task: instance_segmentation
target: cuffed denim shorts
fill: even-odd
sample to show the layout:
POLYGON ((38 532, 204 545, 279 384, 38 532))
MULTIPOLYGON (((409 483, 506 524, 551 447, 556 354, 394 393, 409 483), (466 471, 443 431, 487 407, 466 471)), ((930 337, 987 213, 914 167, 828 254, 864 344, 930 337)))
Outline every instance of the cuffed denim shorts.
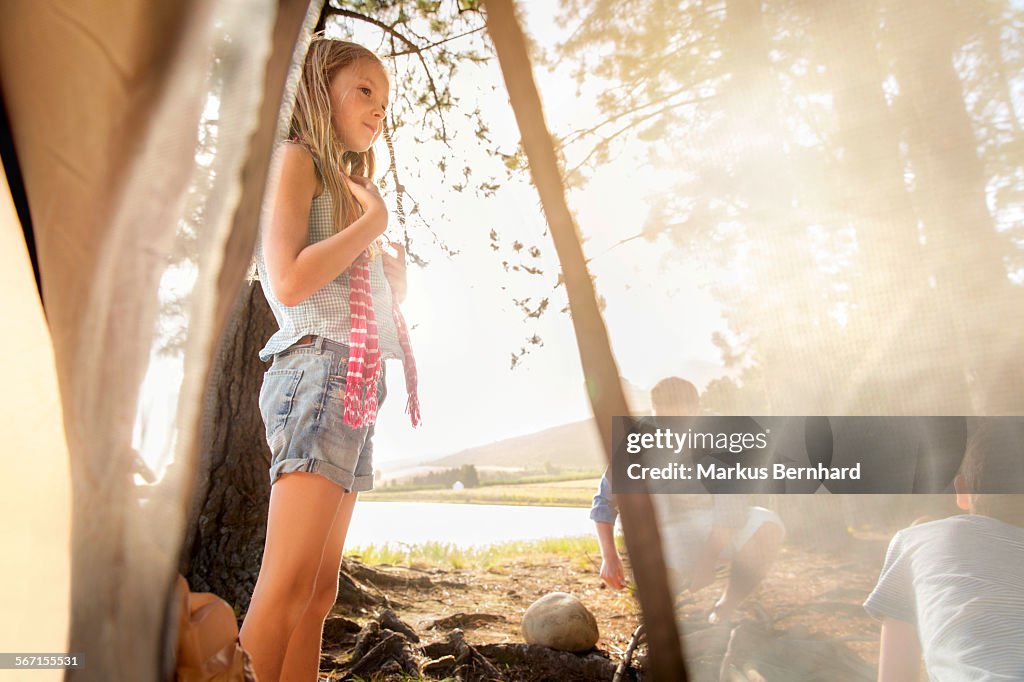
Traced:
MULTIPOLYGON (((373 425, 354 429, 344 422, 344 398, 349 350, 346 346, 318 336, 312 342, 295 344, 274 356, 272 366, 265 374, 259 398, 259 405, 271 454, 270 480, 272 484, 285 473, 307 472, 320 474, 349 491, 367 491, 373 488, 372 438, 374 431, 373 425)), ((386 397, 386 383, 382 375, 377 391, 379 405, 386 397)))

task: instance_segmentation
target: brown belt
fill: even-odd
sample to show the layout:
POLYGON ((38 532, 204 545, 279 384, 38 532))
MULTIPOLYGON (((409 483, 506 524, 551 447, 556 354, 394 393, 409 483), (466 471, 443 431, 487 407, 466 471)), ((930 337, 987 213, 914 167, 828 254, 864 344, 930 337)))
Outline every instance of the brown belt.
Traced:
POLYGON ((301 344, 312 343, 315 341, 316 337, 315 335, 307 334, 299 339, 293 345, 297 344, 301 344))

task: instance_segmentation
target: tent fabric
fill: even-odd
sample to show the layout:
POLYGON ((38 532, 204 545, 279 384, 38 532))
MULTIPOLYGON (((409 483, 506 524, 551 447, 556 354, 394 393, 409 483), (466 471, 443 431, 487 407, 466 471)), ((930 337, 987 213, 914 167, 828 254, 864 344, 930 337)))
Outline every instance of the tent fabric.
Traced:
MULTIPOLYGON (((0 355, 8 360, 5 375, 9 398, 0 412, 0 427, 5 435, 6 460, 4 469, 8 484, 0 500, 0 518, 8 520, 4 532, 5 550, 0 557, 0 598, 7 614, 20 614, 0 619, 0 640, 7 651, 67 651, 70 577, 70 479, 52 347, 20 225, 11 199, 5 175, 0 177, 0 301, 6 319, 16 321, 19 334, 4 334, 0 340, 0 355)), ((59 670, 36 670, 32 678, 49 682, 59 680, 64 674, 59 670)))
MULTIPOLYGON (((75 679, 157 679, 169 671, 171 602, 195 460, 194 445, 203 388, 213 346, 249 262, 273 132, 278 122, 282 91, 301 26, 319 13, 319 3, 224 0, 155 3, 132 0, 85 4, 43 0, 18 0, 0 5, 0 81, 33 221, 45 308, 61 402, 71 473, 72 521, 69 640, 60 650, 89 652, 88 666, 69 675, 75 679), (137 431, 147 376, 159 357, 177 358, 176 395, 163 419, 173 426, 148 460, 162 462, 163 478, 153 487, 135 485, 137 431)), ((48 344, 37 324, 15 343, 36 339, 43 355, 48 344)), ((48 419, 44 443, 62 439, 59 420, 48 419)), ((33 298, 22 285, 4 294, 33 298)), ((30 365, 46 377, 46 358, 30 365)), ((12 236, 5 216, 4 238, 12 236)))

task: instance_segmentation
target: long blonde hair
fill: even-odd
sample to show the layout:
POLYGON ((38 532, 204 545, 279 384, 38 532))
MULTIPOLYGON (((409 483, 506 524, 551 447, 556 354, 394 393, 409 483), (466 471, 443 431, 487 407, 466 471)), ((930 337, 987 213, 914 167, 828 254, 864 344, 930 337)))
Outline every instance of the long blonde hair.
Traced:
POLYGON ((313 156, 325 189, 332 198, 334 224, 339 231, 356 219, 362 211, 341 174, 366 176, 372 179, 375 171, 375 156, 372 148, 364 152, 345 151, 333 128, 330 92, 331 80, 338 71, 362 60, 368 60, 384 68, 382 62, 372 51, 355 43, 329 39, 318 36, 311 43, 306 57, 297 91, 296 102, 290 125, 289 137, 305 145, 313 156))

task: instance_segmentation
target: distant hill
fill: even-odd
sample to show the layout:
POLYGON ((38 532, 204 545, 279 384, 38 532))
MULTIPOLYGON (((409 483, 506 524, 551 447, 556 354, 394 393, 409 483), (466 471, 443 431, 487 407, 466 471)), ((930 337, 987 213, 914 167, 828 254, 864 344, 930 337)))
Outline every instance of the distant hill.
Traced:
MULTIPOLYGON (((537 432, 466 449, 437 459, 395 462, 388 469, 387 478, 402 477, 437 469, 449 468, 472 464, 479 468, 543 469, 548 462, 561 469, 601 471, 606 466, 597 428, 592 418, 553 427, 537 432)), ((679 375, 690 377, 699 388, 703 388, 709 381, 726 373, 722 367, 707 362, 689 362, 679 375)), ((648 414, 650 409, 649 396, 650 387, 642 388, 623 380, 623 388, 631 411, 635 414, 648 414)))
POLYGON ((554 427, 537 432, 467 449, 421 464, 436 467, 456 467, 465 464, 480 466, 542 469, 547 462, 562 469, 591 469, 597 471, 604 468, 604 457, 596 425, 593 418, 554 427))

